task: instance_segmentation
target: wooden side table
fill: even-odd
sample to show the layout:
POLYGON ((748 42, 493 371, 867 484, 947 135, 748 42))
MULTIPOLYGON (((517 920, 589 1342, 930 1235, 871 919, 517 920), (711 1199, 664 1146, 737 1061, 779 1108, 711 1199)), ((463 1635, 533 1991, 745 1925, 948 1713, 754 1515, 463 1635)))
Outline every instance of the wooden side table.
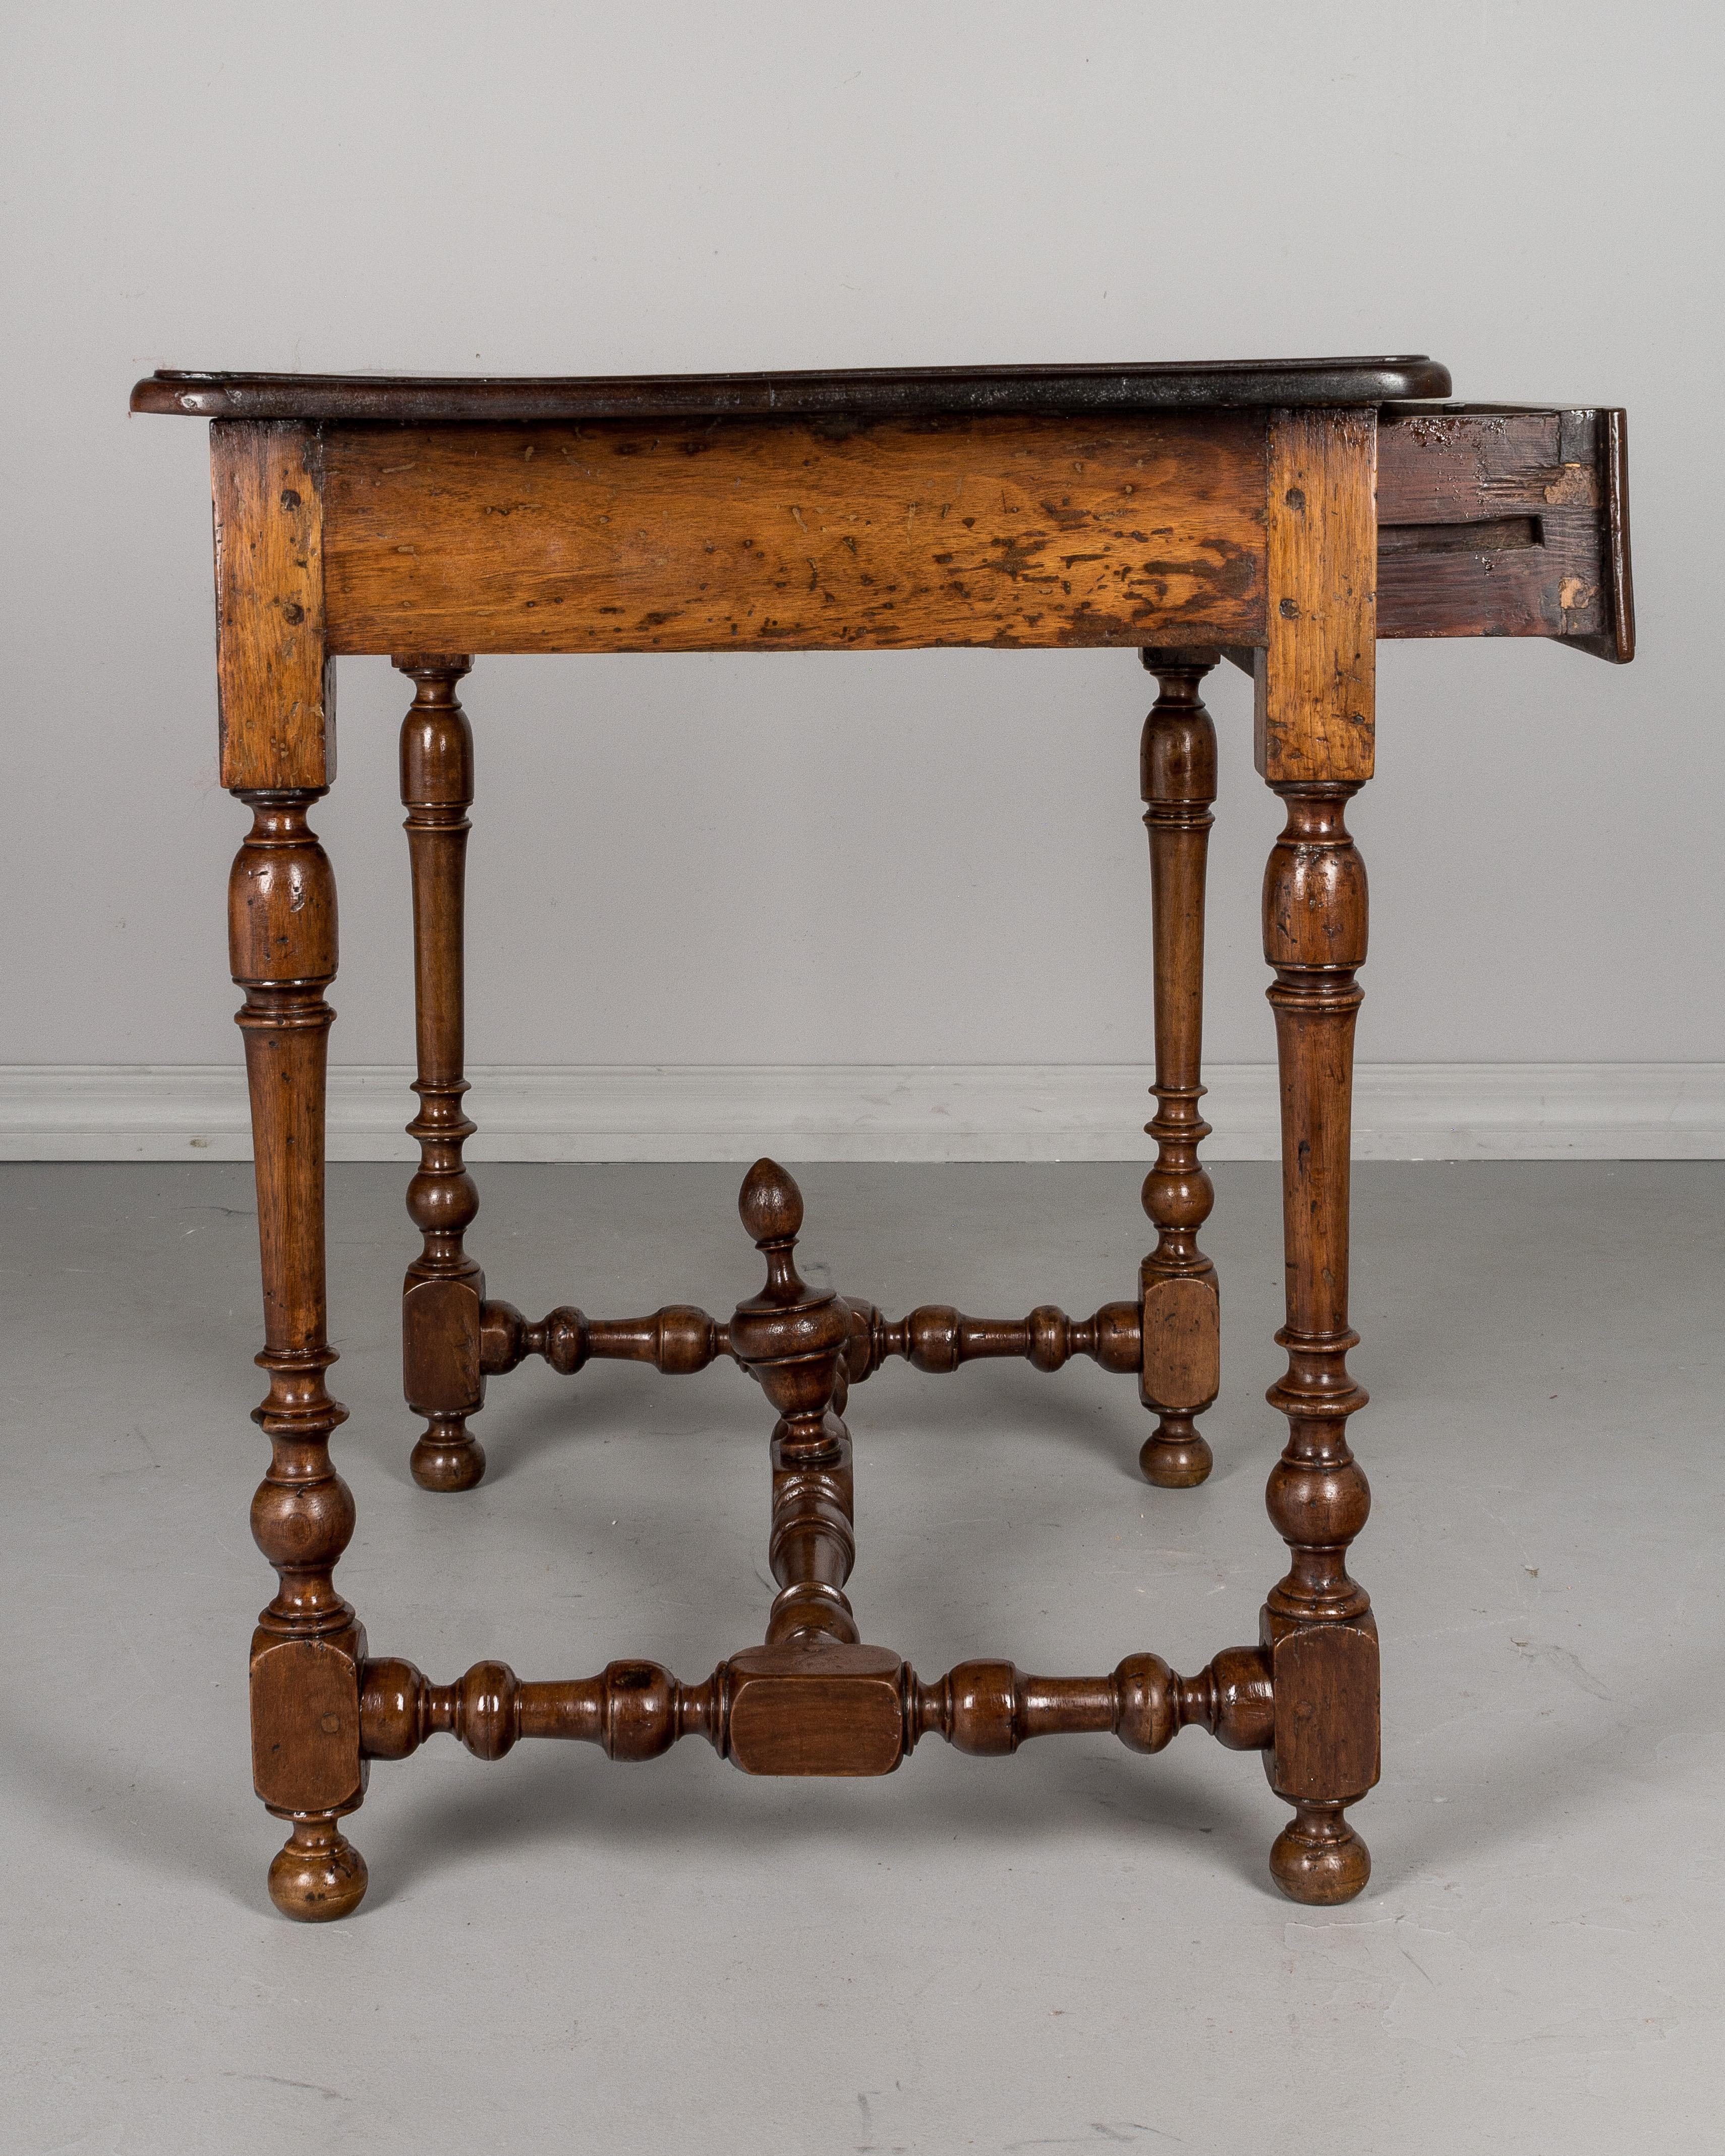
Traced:
POLYGON ((1372 771, 1378 636, 1541 635, 1620 662, 1633 655, 1623 415, 1618 411, 1447 405, 1448 372, 1422 357, 1244 363, 598 379, 457 380, 162 372, 136 385, 132 409, 205 416, 212 424, 222 780, 253 812, 230 880, 230 929, 254 1127, 269 1395, 256 1413, 273 1452, 251 1518, 280 1584, 253 1636, 251 1688, 256 1791, 291 1830, 269 1875, 277 1907, 301 1920, 342 1916, 361 1901, 367 1871, 340 1824, 362 1801, 372 1760, 403 1758, 439 1730, 493 1760, 522 1738, 572 1738, 640 1761, 696 1732, 747 1773, 855 1776, 892 1772, 925 1735, 991 1756, 1039 1735, 1106 1731, 1147 1753, 1191 1722, 1262 1760, 1293 1814, 1270 1856, 1276 1884, 1299 1902, 1341 1902, 1365 1884, 1368 1854, 1345 1814, 1378 1779, 1378 1648, 1368 1595, 1347 1569, 1369 1501, 1346 1430, 1366 1397, 1347 1370, 1351 1053, 1368 918, 1365 876, 1343 811, 1372 771), (1132 647, 1158 680, 1141 755, 1153 869, 1157 1153, 1142 1196, 1158 1236, 1132 1294, 1079 1321, 1048 1305, 1010 1322, 927 1306, 891 1322, 866 1301, 809 1288, 794 1264, 803 1201, 783 1168, 757 1163, 740 1199, 767 1280, 726 1323, 685 1305, 617 1320, 561 1307, 535 1324, 495 1299, 464 1242, 478 1199, 463 1162, 463 873, 474 760, 457 686, 479 653, 937 647, 1132 647), (400 745, 414 899, 419 1162, 408 1208, 424 1240, 403 1288, 405 1394, 424 1422, 412 1470, 427 1490, 470 1489, 485 1466, 470 1426, 487 1383, 536 1353, 567 1375, 603 1357, 688 1374, 726 1356, 757 1378, 771 1406, 773 1604, 766 1638, 690 1686, 650 1662, 617 1661, 592 1679, 523 1682, 497 1661, 438 1686, 403 1660, 376 1657, 333 1578, 355 1512, 328 1449, 345 1411, 328 1394, 324 1240, 324 1083, 337 938, 332 871, 306 818, 334 778, 334 660, 388 653, 415 685, 400 745), (1080 1353, 1135 1380, 1153 1423, 1140 1464, 1155 1485, 1201 1482, 1212 1459, 1196 1421, 1219 1389, 1218 1283, 1197 1239, 1214 1197, 1199 1159, 1204 871, 1216 761, 1202 678, 1224 655, 1255 675, 1256 766, 1287 809, 1266 873, 1263 919, 1281 1070, 1288 1370, 1269 1394, 1290 1424, 1267 1503, 1291 1561, 1266 1599, 1257 1643, 1224 1648, 1193 1678, 1139 1652, 1103 1676, 1035 1677, 989 1660, 924 1683, 896 1651, 865 1644, 845 1589, 855 1556, 847 1394, 891 1356, 937 1373, 981 1357, 1019 1356, 1050 1372, 1080 1353))

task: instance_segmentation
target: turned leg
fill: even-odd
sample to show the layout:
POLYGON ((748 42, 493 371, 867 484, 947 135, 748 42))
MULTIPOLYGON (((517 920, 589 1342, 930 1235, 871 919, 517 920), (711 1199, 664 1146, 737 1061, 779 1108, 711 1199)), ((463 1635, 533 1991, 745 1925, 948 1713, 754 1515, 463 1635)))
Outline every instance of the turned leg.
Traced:
POLYGON ((464 1112, 464 879, 470 808, 474 794, 472 733, 455 689, 472 662, 461 655, 409 655, 393 662, 415 681, 416 695, 402 726, 399 763, 412 872, 418 1111, 407 1130, 420 1144, 420 1167, 409 1185, 407 1209, 424 1238, 422 1253, 407 1269, 403 1286, 403 1386, 409 1407, 428 1420, 411 1455, 413 1477, 422 1488, 448 1491, 472 1488, 484 1475, 485 1453, 466 1425, 485 1399, 480 1340, 485 1284, 480 1267, 465 1252, 463 1237, 479 1210, 476 1188, 463 1163, 463 1146, 475 1127, 464 1112))
POLYGON ((1255 658, 1256 767, 1286 806, 1286 823, 1266 865, 1262 918, 1281 1079, 1284 1230, 1287 1369, 1267 1397, 1288 1418, 1289 1438, 1267 1486, 1269 1517, 1290 1549, 1289 1571, 1268 1595, 1260 1626, 1272 1665, 1275 1731, 1266 1763, 1271 1784, 1296 1810, 1271 1851, 1271 1872, 1282 1891, 1298 1902, 1326 1905, 1351 1899, 1369 1877, 1369 1855, 1344 1815, 1378 1779, 1378 1655, 1368 1596, 1348 1573, 1348 1546, 1367 1521, 1370 1491, 1347 1443, 1347 1421, 1367 1399, 1348 1371, 1349 1186, 1353 1038, 1368 937, 1365 871, 1343 819, 1347 803, 1373 771, 1375 707, 1376 413, 1366 408, 1273 410, 1266 421, 1266 641, 1255 658))
POLYGON ((269 1394, 254 1416, 271 1441, 272 1461, 252 1506, 253 1535, 280 1578, 253 1637, 250 1674, 255 1787, 271 1812, 293 1823, 290 1837, 270 1868, 270 1894, 283 1913, 304 1921, 341 1917, 357 1906, 367 1887, 366 1866, 337 1824, 363 1797, 367 1772, 360 1751, 359 1696, 365 1635, 333 1583, 333 1569, 354 1528, 353 1499, 329 1460, 328 1439, 347 1413, 326 1392, 324 1373, 336 1358, 326 1339, 324 1221, 325 1099, 327 1040, 333 1014, 323 994, 336 968, 336 895, 330 865, 305 818, 321 789, 239 793, 254 815, 229 883, 232 971, 246 998, 237 1019, 244 1032, 251 1103, 265 1327, 260 1364, 270 1374, 269 1394))
POLYGON ((1152 870, 1157 1112, 1147 1129, 1158 1142, 1158 1158, 1142 1185, 1142 1207, 1158 1231, 1158 1245, 1140 1268, 1142 1322, 1142 1400, 1159 1419, 1140 1452, 1140 1468, 1149 1482, 1164 1487, 1194 1486, 1209 1476, 1214 1457, 1194 1418, 1213 1403, 1219 1389, 1219 1291, 1214 1267, 1197 1245, 1197 1232, 1213 1209, 1214 1187, 1198 1160, 1198 1147, 1211 1129, 1199 1114, 1206 855, 1217 781, 1214 726, 1198 693, 1204 676, 1217 662, 1214 652, 1147 649, 1142 660, 1158 678, 1159 694, 1142 732, 1141 772, 1152 870))
POLYGON ((1265 947, 1276 978, 1267 993, 1276 1014, 1281 1103, 1286 1325, 1276 1336, 1288 1354, 1288 1370, 1267 1396, 1289 1419, 1288 1443, 1268 1482, 1267 1509, 1291 1553, 1290 1570, 1267 1598, 1260 1635, 1273 1659, 1276 1743, 1268 1759, 1272 1785, 1296 1808, 1271 1855, 1276 1882, 1294 1900, 1324 1905, 1351 1899, 1369 1877, 1369 1852, 1343 1815, 1378 1779, 1378 1648, 1368 1595, 1348 1573, 1348 1548, 1368 1517, 1369 1487, 1347 1443, 1347 1420, 1368 1399, 1347 1368, 1347 1352, 1358 1342, 1348 1321, 1351 1099, 1355 1018, 1363 996, 1354 976, 1367 952, 1367 889, 1363 866, 1343 820, 1353 785, 1276 788, 1287 804, 1287 825, 1270 857, 1264 896, 1265 947))

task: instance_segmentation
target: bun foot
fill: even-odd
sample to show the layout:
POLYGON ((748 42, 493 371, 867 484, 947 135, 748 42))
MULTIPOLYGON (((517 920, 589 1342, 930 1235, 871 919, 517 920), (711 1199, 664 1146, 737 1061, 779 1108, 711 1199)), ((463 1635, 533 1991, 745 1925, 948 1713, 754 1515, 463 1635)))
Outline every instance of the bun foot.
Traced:
POLYGON ((1270 1856, 1270 1871, 1279 1889, 1293 1902, 1312 1906, 1334 1906, 1352 1900, 1363 1889, 1370 1876, 1370 1855, 1366 1845, 1344 1818, 1342 1804, 1298 1804, 1295 1817, 1276 1838, 1270 1856))
POLYGON ((1195 1486, 1208 1479, 1214 1457, 1206 1440, 1197 1430, 1189 1416, 1164 1415, 1155 1430, 1143 1444, 1139 1456, 1140 1470, 1147 1481, 1158 1487, 1179 1488, 1195 1486))
POLYGON ((280 1912, 298 1922, 326 1922, 347 1916, 359 1906, 367 1891, 368 1875, 364 1860, 341 1831, 333 1816, 296 1820, 288 1841, 271 1862, 268 1876, 270 1897, 280 1912))
POLYGON ((414 1445, 410 1463, 413 1477, 418 1486, 432 1491, 453 1492, 472 1489, 480 1482, 485 1469, 485 1455, 480 1445, 467 1430, 461 1418, 442 1423, 434 1421, 414 1445))

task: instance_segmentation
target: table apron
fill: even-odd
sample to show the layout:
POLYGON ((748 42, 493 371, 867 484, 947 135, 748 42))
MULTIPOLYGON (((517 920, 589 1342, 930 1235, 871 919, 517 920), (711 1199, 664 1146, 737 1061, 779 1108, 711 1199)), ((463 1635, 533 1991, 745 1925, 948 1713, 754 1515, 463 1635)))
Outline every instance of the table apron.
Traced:
POLYGON ((328 648, 334 653, 609 651, 1248 645, 1263 640, 1266 619, 1266 418, 1263 413, 1210 411, 1088 420, 1018 416, 839 426, 806 419, 328 429, 322 440, 324 594, 328 648))
MULTIPOLYGON (((1046 414, 852 423, 787 418, 417 427, 222 419, 213 426, 223 783, 233 788, 328 786, 334 776, 334 654, 1130 646, 1219 651, 1282 679, 1289 623, 1373 604, 1376 638, 1542 636, 1621 662, 1634 653, 1623 415, 1609 409, 1389 408, 1377 418, 1375 480, 1352 537, 1306 529, 1290 554, 1276 536, 1306 490, 1286 481, 1287 444, 1318 414, 1226 410, 1125 413, 1086 422, 1046 414), (1375 547, 1361 574, 1357 541, 1375 547)), ((1332 778, 1368 776, 1370 761, 1322 754, 1332 778)))

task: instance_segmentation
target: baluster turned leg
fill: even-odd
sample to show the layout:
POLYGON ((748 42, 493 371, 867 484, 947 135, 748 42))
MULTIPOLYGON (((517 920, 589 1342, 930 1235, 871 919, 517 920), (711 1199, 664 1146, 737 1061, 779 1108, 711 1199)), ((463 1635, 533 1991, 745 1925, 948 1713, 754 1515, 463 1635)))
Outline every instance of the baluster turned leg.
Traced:
POLYGON ((1255 764, 1287 813, 1266 870, 1262 916, 1281 1075, 1282 1163, 1287 1369, 1268 1398, 1288 1418, 1289 1438, 1266 1492, 1271 1520, 1290 1548, 1290 1569, 1268 1595, 1260 1628, 1271 1663, 1275 1729, 1266 1763, 1271 1785, 1296 1810, 1271 1850, 1271 1873, 1296 1902, 1332 1905, 1358 1894, 1369 1876, 1369 1855, 1344 1815, 1378 1779, 1378 1650, 1368 1596, 1348 1573, 1348 1547, 1368 1518, 1370 1491, 1347 1444, 1348 1419, 1367 1399, 1347 1368, 1349 1206, 1353 1038, 1367 942, 1367 887, 1363 867, 1345 824, 1346 803, 1373 772, 1376 624, 1376 413, 1340 408, 1273 410, 1266 420, 1266 643, 1255 654, 1255 764))
POLYGON ((1142 1400, 1159 1419, 1140 1452, 1140 1468, 1149 1482, 1164 1487, 1192 1486, 1208 1477, 1214 1457, 1194 1418, 1214 1402, 1219 1389, 1219 1289, 1214 1265, 1198 1246, 1197 1231, 1212 1210, 1214 1189, 1198 1159, 1198 1147, 1211 1129, 1199 1114, 1206 855, 1216 783, 1215 728, 1198 691, 1218 656, 1213 652, 1148 649, 1141 655, 1158 681, 1159 695, 1143 726, 1140 764, 1152 870, 1157 1112, 1147 1129, 1158 1142, 1158 1159, 1142 1185, 1142 1206, 1158 1232, 1158 1245, 1140 1268, 1142 1322, 1142 1400))
POLYGON ((1287 805, 1287 825, 1270 857, 1264 892, 1265 952, 1276 979, 1267 993, 1276 1014, 1281 1096, 1286 1323, 1276 1338, 1288 1350, 1288 1370, 1267 1396, 1289 1419, 1289 1440, 1267 1486, 1269 1516, 1291 1549, 1291 1568, 1266 1599, 1261 1635, 1273 1658, 1276 1728, 1270 1779, 1296 1812, 1273 1847, 1270 1867, 1278 1885, 1295 1901, 1328 1904, 1352 1898, 1369 1877, 1369 1852, 1343 1815, 1378 1779, 1378 1644, 1368 1594, 1348 1573, 1348 1548, 1368 1517, 1369 1488, 1347 1444, 1347 1420, 1368 1399, 1347 1368, 1347 1353, 1359 1338, 1348 1326, 1351 1100, 1355 1019, 1363 995, 1354 977, 1367 952, 1367 890, 1364 869, 1343 819, 1354 785, 1276 788, 1287 805))
POLYGON ((408 1403, 429 1424, 414 1445, 410 1468, 420 1487, 449 1492, 472 1488, 484 1476, 485 1452, 466 1425, 485 1401, 480 1341, 485 1283, 480 1266, 464 1250, 463 1235, 479 1210, 476 1188, 463 1163, 463 1146, 475 1127, 464 1111, 464 879, 474 784, 472 732, 455 690, 472 661, 463 655, 409 655, 393 662, 416 682, 415 699, 403 723, 400 749, 401 781, 412 870, 418 1111, 407 1131, 420 1143, 420 1165, 408 1188, 408 1210, 424 1236, 423 1252, 408 1268, 403 1286, 403 1385, 408 1403))
POLYGON ((336 1823, 362 1800, 367 1771, 360 1755, 359 1684, 367 1643, 352 1609, 336 1589, 332 1571, 354 1528, 353 1499, 329 1460, 328 1439, 347 1413, 326 1392, 324 1373, 336 1358, 326 1340, 324 1224, 325 1096, 328 1030, 334 1015, 323 994, 336 968, 336 893, 329 862, 305 819, 320 790, 240 793, 254 817, 229 880, 231 969, 246 998, 238 1019, 244 1037, 252 1111, 266 1342, 258 1362, 270 1374, 270 1393, 254 1416, 272 1442, 272 1461, 252 1506, 253 1535, 279 1576, 278 1592, 259 1617, 250 1656, 254 1782, 270 1811, 294 1823, 291 1837, 270 1867, 270 1893, 283 1913, 305 1921, 341 1917, 358 1905, 367 1885, 366 1866, 336 1823))

